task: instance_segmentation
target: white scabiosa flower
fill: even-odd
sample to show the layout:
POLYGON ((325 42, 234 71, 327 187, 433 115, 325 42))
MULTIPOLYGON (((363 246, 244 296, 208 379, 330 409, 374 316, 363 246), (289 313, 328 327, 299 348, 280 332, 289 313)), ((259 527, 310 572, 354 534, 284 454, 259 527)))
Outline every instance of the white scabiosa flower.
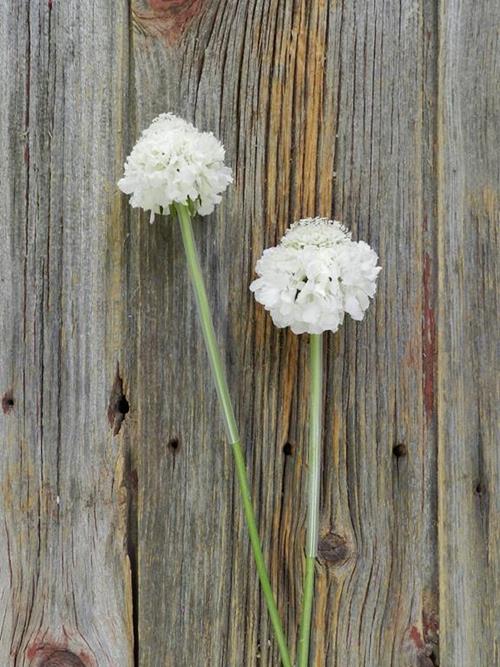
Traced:
POLYGON ((224 165, 225 151, 220 141, 211 133, 198 131, 194 126, 182 119, 170 113, 158 116, 142 134, 125 163, 124 175, 117 184, 124 193, 130 194, 130 205, 151 211, 151 223, 155 213, 168 213, 172 203, 191 204, 200 215, 206 215, 212 212, 215 205, 221 201, 221 194, 233 180, 231 169, 224 165))
POLYGON ((280 245, 265 250, 256 267, 257 279, 253 281, 250 287, 256 298, 270 313, 275 325, 279 327, 290 327, 295 334, 307 333, 318 334, 328 330, 335 332, 342 323, 346 312, 355 320, 361 320, 376 291, 376 280, 381 267, 377 266, 378 255, 364 242, 351 241, 351 234, 339 222, 321 218, 307 218, 294 223, 281 240, 280 245))

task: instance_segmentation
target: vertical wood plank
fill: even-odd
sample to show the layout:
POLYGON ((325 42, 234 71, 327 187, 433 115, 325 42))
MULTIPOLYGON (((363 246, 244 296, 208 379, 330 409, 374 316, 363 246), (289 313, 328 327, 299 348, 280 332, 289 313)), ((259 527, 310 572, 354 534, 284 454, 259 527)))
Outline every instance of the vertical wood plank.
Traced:
POLYGON ((439 107, 439 263, 439 554, 442 663, 460 666, 497 664, 500 658, 498 638, 500 579, 500 519, 498 433, 498 389, 495 348, 498 331, 498 251, 500 163, 498 157, 500 134, 500 111, 498 97, 500 66, 497 30, 500 12, 496 2, 475 3, 455 0, 442 4, 440 16, 439 107))
MULTIPOLYGON (((115 437, 106 416, 121 350, 125 301, 121 281, 125 207, 116 195, 114 183, 122 161, 123 98, 128 80, 128 3, 101 4, 90 1, 67 3, 41 1, 2 3, 0 10, 1 114, 0 225, 0 390, 3 410, 0 414, 0 563, 0 664, 5 665, 82 665, 86 667, 131 665, 133 660, 130 570, 126 548, 126 504, 122 434, 115 437)), ((110 412, 119 410, 115 395, 110 412)))
MULTIPOLYGON (((384 266, 376 304, 363 324, 347 323, 341 333, 328 339, 325 455, 321 556, 318 565, 312 664, 431 665, 436 642, 437 594, 435 510, 434 289, 435 172, 433 152, 437 15, 429 2, 253 1, 241 3, 180 3, 175 6, 135 2, 133 44, 139 132, 159 112, 171 110, 216 133, 224 141, 237 181, 214 216, 196 223, 196 234, 246 445, 246 453, 265 551, 291 642, 295 645, 301 592, 305 507, 298 496, 305 483, 304 448, 307 418, 307 340, 276 329, 246 291, 262 248, 276 242, 290 222, 303 215, 336 215, 377 248, 384 266)), ((139 654, 143 664, 190 665, 201 655, 212 665, 279 664, 246 539, 232 467, 203 350, 175 223, 160 219, 150 228, 143 219, 134 230, 140 289, 139 439, 145 444, 139 455, 139 654)))
POLYGON ((434 333, 425 323, 426 309, 432 308, 432 296, 426 289, 426 226, 434 223, 432 200, 427 200, 433 168, 432 121, 425 109, 433 89, 434 17, 423 3, 408 2, 370 3, 343 3, 337 14, 341 34, 336 157, 335 214, 353 229, 355 237, 365 239, 378 250, 383 268, 375 306, 361 326, 348 320, 340 334, 331 341, 327 405, 331 405, 326 453, 323 557, 320 569, 319 634, 316 657, 317 664, 430 665, 434 648, 426 619, 437 616, 434 515, 421 509, 431 503, 434 487, 432 464, 434 445, 432 386, 426 389, 426 376, 432 383, 432 359, 426 360, 434 333))

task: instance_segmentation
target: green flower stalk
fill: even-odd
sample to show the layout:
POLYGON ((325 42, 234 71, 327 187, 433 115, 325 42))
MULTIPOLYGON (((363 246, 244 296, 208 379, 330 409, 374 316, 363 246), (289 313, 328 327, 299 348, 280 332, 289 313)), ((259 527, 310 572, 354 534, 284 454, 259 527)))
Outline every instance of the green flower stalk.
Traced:
POLYGON ((306 555, 302 610, 298 648, 298 667, 307 667, 309 656, 310 632, 313 606, 314 584, 314 573, 319 531, 319 511, 321 460, 322 387, 323 365, 323 342, 321 334, 310 334, 309 364, 310 373, 309 412, 309 447, 307 463, 308 467, 307 520, 306 555))
POLYGON ((198 213, 202 215, 208 214, 221 199, 221 194, 232 180, 230 169, 224 165, 224 149, 218 140, 210 133, 202 133, 185 121, 170 114, 163 114, 145 131, 128 158, 125 167, 125 173, 118 185, 125 193, 131 194, 130 205, 150 210, 152 222, 156 213, 169 212, 177 217, 183 242, 189 275, 196 298, 201 328, 222 413, 228 440, 232 450, 247 528, 257 570, 283 666, 292 667, 285 636, 267 572, 255 518, 240 437, 229 392, 223 364, 216 337, 210 308, 192 230, 192 216, 198 213))
POLYGON ((175 206, 181 231, 189 273, 197 301, 201 326, 222 412, 229 442, 232 448, 249 536, 258 574, 276 639, 279 647, 282 662, 285 667, 291 667, 286 640, 268 576, 262 551, 252 504, 250 491, 240 439, 221 358, 218 347, 206 292, 193 235, 190 212, 188 206, 176 204, 175 206))

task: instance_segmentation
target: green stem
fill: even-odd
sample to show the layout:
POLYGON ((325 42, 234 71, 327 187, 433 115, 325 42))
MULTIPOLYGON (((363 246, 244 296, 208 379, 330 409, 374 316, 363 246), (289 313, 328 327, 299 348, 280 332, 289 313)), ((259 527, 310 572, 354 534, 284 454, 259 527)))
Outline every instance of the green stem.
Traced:
POLYGON ((307 667, 309 658, 310 634, 313 604, 314 584, 314 571, 317 548, 319 528, 319 506, 321 459, 321 446, 322 368, 322 335, 310 335, 310 394, 309 417, 309 433, 307 515, 306 568, 303 591, 303 598, 298 649, 298 667, 307 667))
POLYGON ((284 667, 292 667, 286 640, 266 569, 254 514, 245 463, 240 443, 240 439, 222 361, 217 343, 210 309, 194 239, 189 208, 184 205, 176 204, 175 208, 179 222, 190 276, 197 301, 202 330, 217 392, 223 415, 228 438, 232 448, 248 531, 259 578, 284 667))

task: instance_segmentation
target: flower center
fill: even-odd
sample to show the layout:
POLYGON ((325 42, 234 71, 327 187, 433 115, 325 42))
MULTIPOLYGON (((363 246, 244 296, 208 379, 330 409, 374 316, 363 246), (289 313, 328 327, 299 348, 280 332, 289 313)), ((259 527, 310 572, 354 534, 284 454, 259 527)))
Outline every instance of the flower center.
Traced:
POLYGON ((318 218, 311 218, 303 219, 293 224, 282 239, 281 244, 286 247, 296 248, 298 249, 306 247, 320 247, 329 248, 339 244, 350 240, 351 234, 340 222, 324 218, 316 217, 318 218))

